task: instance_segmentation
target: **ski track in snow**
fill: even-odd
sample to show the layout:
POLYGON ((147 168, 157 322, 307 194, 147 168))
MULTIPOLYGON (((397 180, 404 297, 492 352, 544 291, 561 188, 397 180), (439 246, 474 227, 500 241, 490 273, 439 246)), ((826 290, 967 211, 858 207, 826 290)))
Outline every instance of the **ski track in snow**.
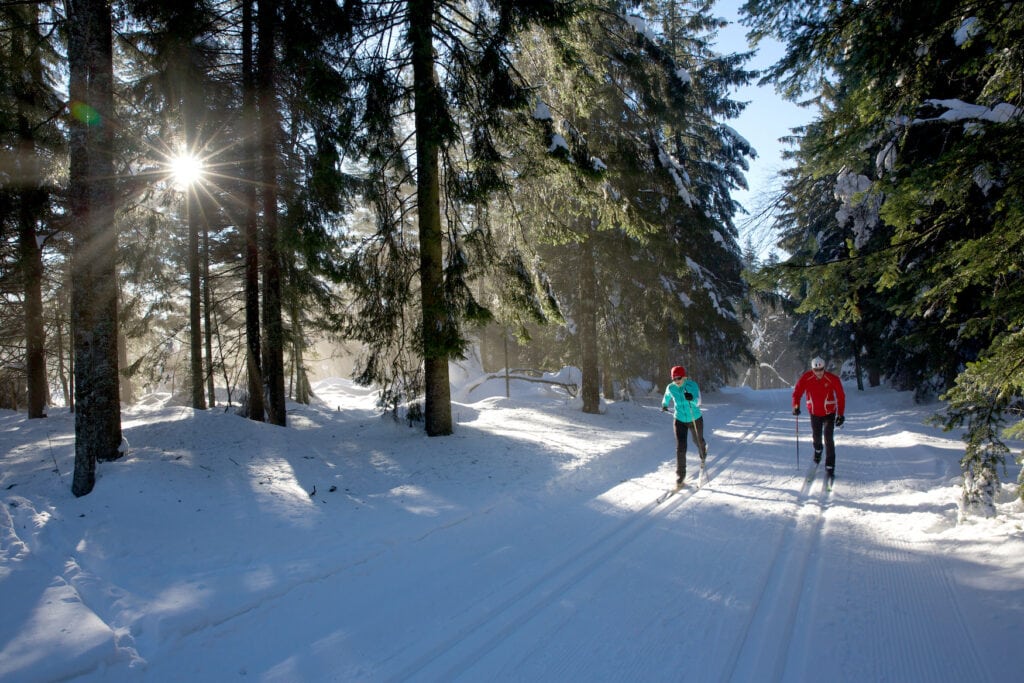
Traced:
POLYGON ((575 549, 560 558, 534 581, 494 602, 494 596, 490 596, 491 603, 481 615, 452 631, 445 631, 445 637, 437 642, 420 643, 426 647, 405 664, 403 668, 387 678, 393 681, 404 681, 413 678, 428 680, 473 680, 473 668, 530 621, 539 618, 547 612, 558 612, 566 598, 583 580, 593 580, 614 557, 648 531, 654 520, 672 513, 688 503, 696 504, 715 481, 717 475, 728 470, 735 460, 756 440, 774 416, 758 411, 741 414, 735 422, 745 426, 742 435, 719 456, 709 455, 706 484, 697 489, 694 481, 665 501, 659 496, 638 511, 606 529, 583 549, 575 549))
MULTIPOLYGON (((505 410, 484 451, 477 450, 489 425, 469 427, 487 410, 468 407, 446 449, 414 457, 422 436, 411 430, 365 428, 366 439, 344 437, 349 425, 316 408, 297 408, 291 418, 316 428, 289 432, 289 455, 238 436, 225 458, 185 467, 173 445, 185 439, 171 422, 149 424, 147 438, 172 447, 143 454, 150 466, 175 483, 171 491, 196 524, 227 511, 245 516, 271 505, 281 516, 258 516, 262 523, 303 524, 294 544, 278 528, 266 530, 274 542, 257 550, 231 545, 208 566, 188 559, 168 573, 146 561, 148 538, 129 554, 106 557, 89 549, 113 538, 89 524, 102 513, 84 499, 62 513, 16 494, 68 485, 44 458, 8 495, 0 513, 0 565, 28 592, 53 596, 51 623, 34 627, 41 635, 62 617, 79 626, 78 650, 34 668, 39 680, 229 680, 246 676, 263 681, 687 680, 692 681, 995 681, 1010 665, 995 662, 974 600, 993 588, 963 567, 967 553, 957 549, 962 575, 942 549, 956 547, 956 537, 941 544, 892 519, 922 515, 925 523, 943 525, 939 502, 921 511, 912 496, 947 484, 950 464, 929 449, 919 424, 921 413, 878 408, 852 409, 845 430, 839 430, 836 490, 825 491, 823 466, 811 482, 792 461, 793 423, 778 394, 737 394, 722 411, 706 406, 707 481, 663 498, 674 475, 674 445, 669 422, 657 408, 620 407, 601 417, 505 410), (186 498, 189 485, 214 476, 214 467, 254 486, 244 499, 262 502, 222 509, 211 496, 186 498), (624 436, 596 455, 586 453, 587 431, 618 419, 624 436), (355 527, 368 518, 388 520, 370 536, 318 521, 320 515, 343 515, 355 527), (522 439, 528 471, 542 461, 550 468, 518 480, 522 439), (159 602, 151 587, 159 586, 178 601, 159 602), (443 456, 460 467, 452 484, 443 456)), ((172 502, 140 484, 137 498, 123 498, 128 515, 172 502)), ((1007 600, 1021 600, 1019 567, 1007 566, 1007 600)), ((207 536, 186 544, 173 535, 164 540, 198 556, 207 536)), ((215 418, 197 413, 188 429, 196 431, 215 418)), ((1004 629, 1014 627, 1014 607, 1001 611, 1004 629)), ((31 654, 32 630, 14 645, 31 654)), ((255 435, 277 435, 259 426, 255 435)))
MULTIPOLYGON (((878 582, 879 604, 894 606, 875 616, 885 624, 863 623, 862 637, 821 648, 816 643, 830 640, 828 624, 817 624, 821 610, 829 606, 837 567, 856 573, 858 553, 878 542, 858 537, 830 518, 830 511, 845 504, 826 489, 823 466, 810 482, 799 472, 769 481, 776 486, 793 488, 793 513, 765 546, 773 549, 771 562, 751 569, 759 572, 754 597, 714 668, 702 673, 722 681, 857 680, 868 674, 876 680, 968 680, 986 671, 960 610, 950 580, 934 556, 916 557, 908 544, 894 539, 890 547, 873 550, 863 574, 878 582), (921 625, 934 618, 938 604, 949 606, 940 644, 921 625), (960 654, 955 657, 935 657, 935 646, 960 654), (872 630, 882 634, 901 633, 904 638, 871 637, 872 630)), ((649 543, 658 522, 696 514, 693 508, 720 491, 734 491, 750 484, 732 475, 738 460, 781 418, 766 412, 746 410, 733 418, 725 428, 740 432, 721 453, 709 452, 708 484, 696 489, 693 483, 661 503, 660 496, 593 536, 585 546, 567 548, 566 554, 552 558, 536 578, 492 596, 461 617, 458 627, 443 629, 443 637, 420 641, 413 652, 403 652, 386 680, 479 680, 484 677, 524 679, 532 671, 549 681, 580 672, 581 661, 593 653, 576 650, 560 651, 557 659, 547 638, 524 638, 522 634, 549 633, 553 643, 579 618, 569 606, 582 602, 579 594, 598 596, 602 591, 583 586, 608 586, 621 591, 621 556, 628 556, 629 545, 649 543)), ((665 656, 654 643, 647 654, 652 657, 665 656)), ((636 667, 628 675, 642 675, 644 668, 636 667)), ((840 477, 836 489, 850 485, 840 477)), ((692 679, 701 681, 704 675, 693 672, 692 679)))
POLYGON ((809 481, 804 478, 795 515, 773 543, 776 550, 772 563, 760 586, 759 595, 749 614, 749 620, 739 635, 731 655, 727 660, 729 666, 725 678, 729 680, 781 680, 784 663, 785 649, 790 640, 799 612, 799 592, 803 586, 810 557, 820 542, 823 524, 821 496, 827 495, 824 490, 817 499, 810 498, 810 492, 818 480, 809 481))
MULTIPOLYGON (((992 680, 962 610, 951 580, 936 555, 915 549, 911 543, 897 537, 889 537, 887 546, 880 546, 842 521, 828 519, 832 501, 826 498, 815 546, 806 557, 813 558, 813 566, 794 610, 799 608, 801 627, 791 640, 802 644, 795 649, 804 652, 820 651, 820 660, 810 662, 789 662, 793 670, 789 680, 802 680, 807 676, 852 680, 866 675, 875 680, 907 681, 911 680, 936 681, 992 680), (835 612, 835 618, 844 618, 843 611, 829 597, 838 591, 834 584, 843 583, 829 573, 848 572, 845 583, 856 582, 859 573, 870 577, 873 583, 868 589, 879 597, 867 600, 881 608, 857 629, 863 636, 849 642, 830 643, 828 624, 813 625, 814 615, 835 612), (954 656, 936 657, 936 652, 958 654, 954 656)), ((899 459, 893 449, 882 448, 880 459, 899 463, 899 459)), ((850 609, 849 614, 864 618, 863 610, 850 609)), ((901 480, 910 474, 903 468, 901 480)), ((840 497, 836 507, 845 505, 840 497)))

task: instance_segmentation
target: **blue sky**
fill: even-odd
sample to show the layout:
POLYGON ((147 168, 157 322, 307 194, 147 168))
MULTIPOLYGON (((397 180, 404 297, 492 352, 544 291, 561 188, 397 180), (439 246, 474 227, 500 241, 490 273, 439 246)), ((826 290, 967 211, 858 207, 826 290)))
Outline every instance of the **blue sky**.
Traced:
MULTIPOLYGON (((758 152, 758 157, 751 161, 747 179, 750 190, 735 192, 734 197, 752 214, 756 213, 760 197, 769 192, 775 183, 775 174, 785 166, 781 156, 783 148, 778 139, 790 133, 790 129, 811 120, 811 112, 781 98, 772 87, 750 85, 736 90, 735 98, 749 103, 741 116, 729 122, 736 131, 749 141, 758 152)), ((749 50, 746 40, 747 28, 737 23, 739 18, 739 9, 744 0, 720 0, 714 7, 715 12, 733 23, 719 33, 718 52, 725 54, 749 50)), ((764 226, 757 225, 748 216, 737 216, 737 223, 741 228, 741 240, 750 234, 763 257, 773 248, 774 240, 764 226)), ((747 65, 752 69, 763 69, 777 61, 783 53, 783 45, 774 41, 761 41, 755 58, 747 65)))

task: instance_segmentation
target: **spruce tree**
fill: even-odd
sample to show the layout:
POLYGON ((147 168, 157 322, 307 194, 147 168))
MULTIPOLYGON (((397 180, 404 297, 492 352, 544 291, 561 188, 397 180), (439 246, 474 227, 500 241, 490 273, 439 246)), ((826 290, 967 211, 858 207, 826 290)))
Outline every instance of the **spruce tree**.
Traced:
POLYGON ((55 166, 63 162, 64 144, 54 116, 60 107, 60 99, 52 84, 56 81, 58 58, 55 45, 45 38, 47 18, 36 3, 4 4, 0 10, 0 26, 5 38, 0 44, 0 109, 8 113, 0 125, 0 150, 11 162, 0 186, 0 233, 7 244, 7 235, 16 235, 17 252, 2 255, 16 264, 14 268, 1 267, 0 272, 12 274, 13 278, 0 276, 5 291, 18 292, 23 303, 20 324, 13 327, 20 330, 22 338, 8 348, 24 348, 23 357, 9 360, 8 367, 24 366, 27 391, 27 411, 29 419, 45 417, 45 408, 49 400, 44 305, 43 243, 54 232, 53 207, 55 193, 50 179, 56 175, 55 166))
POLYGON ((807 94, 828 105, 803 144, 809 154, 804 176, 834 179, 847 232, 842 254, 827 255, 822 275, 827 296, 809 304, 835 320, 869 318, 861 294, 869 287, 873 293, 870 303, 890 315, 890 334, 901 336, 902 353, 883 352, 882 368, 896 373, 909 358, 916 383, 930 382, 947 391, 946 427, 966 426, 968 447, 961 462, 966 476, 965 500, 990 511, 991 487, 1005 452, 997 417, 1023 393, 1018 337, 1024 322, 1021 288, 1024 230, 1021 175, 1024 123, 1019 76, 1024 53, 1019 37, 1024 26, 1024 10, 1019 3, 975 4, 961 1, 853 4, 804 2, 798 15, 788 1, 764 0, 745 4, 755 35, 773 35, 789 43, 788 53, 769 74, 793 98, 807 94), (872 221, 858 221, 855 212, 872 206, 872 221))
POLYGON ((120 458, 121 433, 117 349, 117 244, 114 218, 116 207, 112 153, 115 127, 112 26, 110 9, 104 0, 77 0, 69 4, 68 29, 68 55, 70 78, 70 145, 69 208, 73 229, 71 317, 75 354, 75 464, 72 491, 77 496, 87 495, 94 487, 96 462, 120 458))
POLYGON ((355 22, 354 71, 364 95, 359 151, 370 168, 367 198, 376 212, 373 236, 362 243, 351 269, 354 290, 368 292, 362 315, 370 314, 373 330, 356 321, 351 331, 369 346, 360 377, 365 381, 379 381, 392 404, 424 388, 424 424, 428 436, 452 433, 448 361, 463 356, 468 346, 465 323, 489 318, 489 312, 477 302, 465 279, 482 266, 471 257, 488 253, 489 235, 476 231, 467 217, 495 191, 508 185, 501 139, 504 127, 526 124, 527 88, 510 66, 515 37, 529 24, 562 22, 571 3, 509 0, 470 3, 457 0, 410 0, 402 3, 365 6, 355 22), (408 215, 415 215, 415 242, 406 235, 408 215), (422 370, 409 370, 410 352, 422 362, 422 370), (409 334, 413 314, 419 318, 415 334, 409 334), (402 42, 389 42, 399 34, 402 42), (398 374, 408 382, 395 381, 398 374))
MULTIPOLYGON (((684 8, 681 3, 607 3, 578 17, 524 68, 541 84, 537 117, 545 116, 550 128, 549 149, 571 172, 553 171, 530 191, 534 198, 525 202, 537 241, 551 245, 540 249, 561 305, 576 324, 572 328, 583 350, 590 346, 588 335, 596 334, 603 362, 584 361, 583 384, 596 383, 600 365, 624 384, 630 376, 663 377, 664 367, 687 362, 710 388, 723 384, 749 353, 734 306, 743 288, 729 189, 743 183, 744 158, 753 151, 723 120, 741 109, 725 95, 729 86, 747 79, 737 56, 721 57, 707 46, 718 24, 703 8, 684 8), (583 285, 581 267, 592 265, 594 270, 583 285), (560 274, 558 262, 573 265, 560 274), (597 325, 580 324, 596 315, 597 325)), ((584 398, 584 410, 596 408, 584 398)))

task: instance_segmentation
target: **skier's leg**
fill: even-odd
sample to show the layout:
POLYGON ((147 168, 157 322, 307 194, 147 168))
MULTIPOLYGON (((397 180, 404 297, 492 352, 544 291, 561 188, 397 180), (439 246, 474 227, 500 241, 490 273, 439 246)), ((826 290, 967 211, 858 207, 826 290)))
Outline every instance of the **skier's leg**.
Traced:
POLYGON ((680 483, 685 479, 686 471, 687 431, 688 433, 689 424, 674 419, 674 430, 676 441, 677 475, 677 482, 680 483))
POLYGON ((826 460, 825 458, 826 470, 831 475, 834 471, 836 454, 834 440, 835 415, 831 414, 823 418, 825 449, 826 460))
POLYGON ((814 451, 814 461, 816 464, 820 462, 823 449, 822 435, 824 418, 811 414, 810 418, 812 429, 812 436, 814 451))

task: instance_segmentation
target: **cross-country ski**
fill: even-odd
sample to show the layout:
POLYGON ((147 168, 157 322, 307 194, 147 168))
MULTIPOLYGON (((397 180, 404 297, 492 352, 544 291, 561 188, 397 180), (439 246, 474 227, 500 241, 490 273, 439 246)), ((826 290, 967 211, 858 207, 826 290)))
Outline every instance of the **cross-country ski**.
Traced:
POLYGON ((656 500, 656 504, 660 504, 665 502, 669 498, 682 490, 687 487, 685 483, 680 483, 662 493, 656 500))

